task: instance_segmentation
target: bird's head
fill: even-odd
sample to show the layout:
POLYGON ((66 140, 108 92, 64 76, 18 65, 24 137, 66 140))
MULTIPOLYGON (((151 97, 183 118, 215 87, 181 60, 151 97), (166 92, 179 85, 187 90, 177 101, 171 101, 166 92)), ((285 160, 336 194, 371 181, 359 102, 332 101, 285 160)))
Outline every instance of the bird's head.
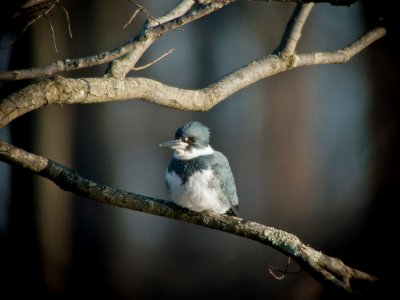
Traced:
POLYGON ((188 160, 204 155, 209 155, 213 153, 213 149, 209 146, 210 133, 209 129, 201 123, 196 121, 191 121, 178 129, 175 134, 175 140, 165 142, 160 144, 160 147, 167 147, 173 149, 175 158, 183 160, 188 160))

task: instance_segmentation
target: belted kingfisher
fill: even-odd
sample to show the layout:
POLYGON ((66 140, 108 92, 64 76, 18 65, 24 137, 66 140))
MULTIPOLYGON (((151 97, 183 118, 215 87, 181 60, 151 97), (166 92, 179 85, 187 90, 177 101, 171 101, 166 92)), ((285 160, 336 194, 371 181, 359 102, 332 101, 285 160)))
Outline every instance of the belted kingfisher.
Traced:
POLYGON ((221 153, 212 149, 209 144, 210 134, 209 129, 200 122, 192 121, 179 128, 175 134, 175 140, 165 142, 160 144, 161 147, 168 147, 174 150, 173 156, 166 171, 166 184, 171 200, 181 207, 185 207, 196 212, 210 211, 232 215, 237 215, 238 205, 238 201, 234 179, 229 163, 226 157, 221 153))

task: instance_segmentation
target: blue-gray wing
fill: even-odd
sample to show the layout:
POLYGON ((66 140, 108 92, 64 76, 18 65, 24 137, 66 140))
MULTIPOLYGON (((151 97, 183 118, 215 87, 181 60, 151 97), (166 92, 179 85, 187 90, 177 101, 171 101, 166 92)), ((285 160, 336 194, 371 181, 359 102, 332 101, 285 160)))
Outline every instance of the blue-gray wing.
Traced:
POLYGON ((222 190, 224 194, 226 194, 230 203, 234 213, 239 209, 239 204, 236 189, 234 178, 228 161, 226 157, 221 153, 215 150, 213 155, 214 159, 211 165, 211 167, 215 173, 219 175, 220 181, 220 185, 222 190))

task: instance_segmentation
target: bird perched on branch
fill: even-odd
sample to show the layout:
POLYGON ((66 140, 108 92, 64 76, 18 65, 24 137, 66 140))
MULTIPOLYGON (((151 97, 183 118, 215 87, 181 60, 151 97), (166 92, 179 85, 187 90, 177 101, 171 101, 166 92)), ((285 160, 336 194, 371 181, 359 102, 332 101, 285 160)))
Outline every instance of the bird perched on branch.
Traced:
POLYGON ((171 200, 180 206, 197 212, 210 211, 232 215, 237 215, 238 205, 238 201, 234 179, 229 163, 226 157, 221 153, 212 149, 209 144, 210 134, 209 129, 200 122, 192 121, 179 128, 175 134, 175 140, 165 142, 160 144, 161 147, 167 147, 174 150, 173 156, 166 171, 166 183, 171 200))

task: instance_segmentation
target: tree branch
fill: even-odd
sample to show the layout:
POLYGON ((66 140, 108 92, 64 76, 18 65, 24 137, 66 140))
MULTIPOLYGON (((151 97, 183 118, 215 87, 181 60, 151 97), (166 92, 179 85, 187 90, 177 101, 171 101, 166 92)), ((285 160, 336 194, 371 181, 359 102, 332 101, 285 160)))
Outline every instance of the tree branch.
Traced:
POLYGON ((173 48, 167 52, 162 55, 156 59, 145 65, 139 67, 135 67, 132 69, 136 71, 145 69, 151 66, 164 58, 172 53, 175 49, 173 48))
POLYGON ((75 59, 70 59, 60 60, 51 64, 39 67, 25 69, 6 71, 0 71, 0 81, 14 81, 19 80, 32 79, 49 76, 62 72, 66 72, 94 66, 110 62, 120 57, 130 51, 134 46, 134 41, 128 41, 123 45, 117 48, 94 55, 75 59))
POLYGON ((196 0, 183 0, 179 2, 171 9, 171 10, 159 18, 153 19, 148 20, 146 27, 153 27, 159 24, 161 24, 172 20, 183 15, 190 10, 190 8, 194 5, 195 1, 196 0))
POLYGON ((106 77, 124 78, 130 70, 134 70, 135 66, 138 61, 149 47, 165 33, 169 31, 174 30, 184 25, 194 21, 220 9, 225 6, 238 0, 230 0, 228 1, 218 2, 218 1, 202 7, 193 9, 186 13, 185 12, 189 9, 187 5, 182 8, 179 4, 173 8, 162 17, 158 19, 153 19, 152 23, 159 25, 149 27, 146 22, 142 31, 135 39, 135 43, 131 51, 122 57, 114 60, 111 65, 107 74, 106 77), (164 16, 166 21, 172 17, 176 17, 175 18, 164 23, 158 24, 158 20, 164 20, 164 16), (180 15, 181 13, 185 13, 184 15, 180 15))
POLYGON ((348 62, 351 58, 367 47, 374 42, 379 39, 386 35, 386 28, 379 27, 370 31, 361 37, 349 46, 337 51, 333 52, 318 52, 298 55, 298 59, 296 62, 296 67, 308 66, 312 65, 321 64, 340 64, 348 62))
POLYGON ((16 19, 22 17, 28 17, 25 26, 21 29, 17 33, 11 41, 5 46, 0 48, 5 48, 9 47, 15 43, 27 30, 31 26, 39 20, 40 18, 45 17, 50 21, 49 14, 56 5, 58 5, 60 0, 42 0, 40 1, 29 1, 25 3, 21 6, 21 11, 16 12, 11 18, 16 19), (28 15, 33 14, 30 16, 28 15))
POLYGON ((321 283, 338 287, 349 293, 359 293, 354 284, 358 282, 373 282, 378 281, 375 277, 347 266, 338 258, 330 257, 302 243, 299 238, 294 235, 278 229, 236 217, 211 212, 203 213, 196 213, 177 206, 171 202, 128 192, 104 186, 80 176, 77 172, 48 159, 28 152, 8 144, 0 140, 0 160, 15 165, 22 167, 51 180, 63 189, 83 196, 100 203, 147 213, 195 224, 247 238, 269 246, 291 257, 312 276, 321 283))
POLYGON ((295 9, 288 23, 279 46, 275 51, 275 52, 279 53, 283 56, 290 55, 294 53, 299 40, 301 36, 301 32, 304 24, 310 12, 314 5, 314 3, 310 3, 303 5, 297 4, 295 9))
POLYGON ((184 0, 182 5, 177 5, 160 18, 148 21, 144 24, 140 33, 130 40, 126 42, 121 46, 95 55, 76 59, 69 59, 61 60, 45 66, 35 68, 7 71, 0 71, 0 81, 8 81, 39 78, 52 75, 57 73, 81 69, 106 63, 113 62, 109 71, 108 76, 119 78, 123 78, 131 70, 133 70, 137 62, 148 48, 167 31, 173 30, 207 15, 236 0, 231 0, 226 3, 218 3, 195 9, 184 15, 190 8, 189 1, 184 0), (168 21, 165 23, 159 23, 162 21, 168 21), (155 25, 150 28, 149 24, 155 25), (171 20, 172 16, 176 18, 171 20))
POLYGON ((87 78, 77 79, 57 77, 32 84, 0 101, 0 128, 5 126, 10 122, 21 115, 45 105, 56 104, 95 103, 133 99, 141 99, 162 106, 181 110, 202 111, 207 111, 229 96, 257 81, 270 76, 298 67, 322 64, 345 63, 357 53, 386 34, 386 30, 382 28, 376 28, 363 36, 348 47, 332 52, 324 52, 286 56, 270 55, 254 61, 239 69, 227 75, 220 80, 204 88, 197 90, 191 90, 172 87, 150 79, 133 77, 124 79, 108 78, 87 78))
MULTIPOLYGON (((214 3, 199 9, 195 9, 188 13, 188 11, 192 8, 194 0, 182 0, 176 6, 159 18, 148 20, 142 27, 141 33, 117 48, 94 55, 80 58, 60 60, 51 64, 39 67, 7 71, 0 71, 0 81, 11 81, 37 78, 54 75, 54 74, 86 68, 115 61, 113 65, 110 69, 110 75, 121 79, 128 72, 134 68, 136 63, 151 44, 167 31, 176 29, 181 26, 215 11, 226 5, 237 1, 238 0, 212 1, 203 1, 203 4, 214 3), (121 61, 116 60, 124 55, 128 55, 124 59, 121 68, 121 61), (186 18, 181 17, 186 13, 186 18)), ((294 2, 298 3, 319 2, 327 2, 333 5, 350 5, 358 0, 333 0, 311 1, 289 0, 272 0, 276 2, 294 2)), ((29 0, 27 3, 34 2, 29 0)))

